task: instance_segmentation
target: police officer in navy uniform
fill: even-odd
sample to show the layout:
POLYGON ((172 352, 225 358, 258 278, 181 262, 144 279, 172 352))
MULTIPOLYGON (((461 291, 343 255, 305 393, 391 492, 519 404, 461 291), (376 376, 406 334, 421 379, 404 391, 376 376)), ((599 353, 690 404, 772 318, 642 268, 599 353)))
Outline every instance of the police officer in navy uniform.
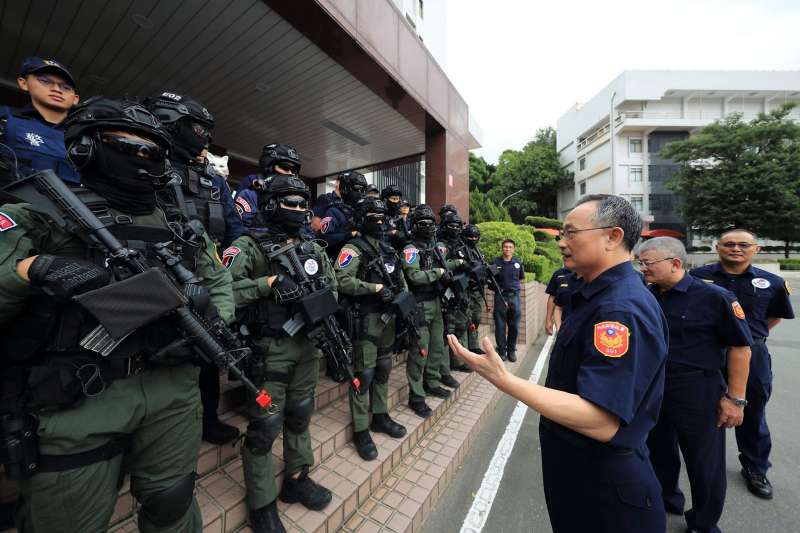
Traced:
POLYGON ((75 80, 64 65, 55 60, 30 57, 23 61, 17 81, 19 88, 30 95, 31 104, 17 110, 6 107, 0 107, 0 142, 8 146, 16 155, 17 173, 20 177, 45 169, 52 169, 65 182, 75 185, 80 183, 79 174, 67 158, 64 142, 64 122, 70 109, 79 103, 75 80))
POLYGON ((258 193, 252 183, 274 174, 291 175, 300 176, 301 164, 300 157, 296 149, 288 144, 276 143, 271 143, 264 146, 259 161, 260 174, 249 175, 241 181, 234 197, 235 206, 245 226, 249 227, 257 213, 258 201, 258 193))
POLYGON ((719 262, 692 269, 691 274, 706 281, 727 289, 735 294, 744 310, 753 338, 752 352, 746 394, 747 404, 744 410, 744 422, 735 430, 743 476, 751 493, 761 498, 772 499, 773 490, 766 474, 771 465, 769 459, 771 440, 765 414, 765 408, 772 391, 772 378, 771 359, 766 342, 769 333, 781 320, 795 318, 789 298, 790 290, 788 284, 779 276, 752 266, 752 258, 760 249, 752 232, 739 229, 733 229, 721 234, 717 247, 719 262))
MULTIPOLYGON (((170 155, 171 170, 169 184, 159 195, 164 210, 170 221, 199 220, 217 246, 226 245, 244 233, 244 226, 234 207, 230 189, 222 176, 208 173, 202 154, 210 143, 214 125, 213 117, 201 103, 188 96, 164 92, 158 96, 146 99, 145 105, 160 121, 173 138, 174 148, 170 155)), ((212 363, 200 362, 201 371, 199 381, 203 411, 203 440, 213 444, 223 444, 239 437, 238 429, 219 420, 217 412, 220 396, 219 369, 212 363)))
POLYGON ((406 219, 400 212, 402 204, 402 190, 396 185, 389 185, 381 191, 380 197, 386 205, 387 209, 387 216, 386 220, 387 224, 386 235, 387 240, 400 252, 411 240, 411 236, 406 219))
POLYGON ((358 201, 365 197, 368 186, 366 179, 361 173, 354 171, 348 171, 339 175, 336 188, 333 194, 329 196, 328 206, 321 221, 320 230, 321 235, 327 246, 326 251, 330 258, 336 258, 343 245, 358 234, 353 219, 353 210, 358 201))
POLYGON ((545 292, 548 296, 547 307, 544 327, 547 334, 552 335, 560 328, 561 324, 566 318, 571 292, 578 281, 574 275, 569 269, 562 267, 557 270, 552 274, 551 278, 546 287, 545 292))
MULTIPOLYGON (((502 256, 496 257, 492 264, 499 270, 497 279, 501 289, 502 299, 496 293, 494 300, 494 313, 496 345, 501 358, 516 362, 516 345, 521 315, 521 302, 520 298, 521 282, 524 278, 524 269, 522 261, 514 255, 515 243, 512 239, 505 239, 502 243, 502 256)), ((495 290, 491 285, 490 289, 495 290)))
POLYGON ((463 348, 452 335, 447 338, 452 348, 467 364, 506 393, 511 394, 541 414, 540 436, 545 496, 554 533, 657 533, 666 531, 666 520, 659 483, 648 459, 646 436, 655 424, 662 399, 668 336, 666 320, 654 297, 641 282, 630 261, 630 252, 642 229, 641 217, 628 201, 616 196, 594 195, 583 197, 565 219, 563 238, 558 242, 567 267, 586 281, 573 293, 569 315, 559 332, 551 356, 545 387, 515 376, 508 371, 487 337, 482 340, 486 355, 477 355, 463 348))
POLYGON ((645 242, 638 251, 640 267, 667 319, 670 336, 665 375, 665 393, 659 418, 647 441, 654 469, 660 481, 666 510, 675 514, 683 514, 685 499, 678 485, 680 466, 679 447, 684 458, 691 489, 692 508, 685 513, 689 531, 719 533, 718 521, 722 514, 726 491, 725 429, 740 425, 744 416, 745 393, 752 340, 743 309, 733 293, 693 277, 683 269, 687 259, 683 243, 671 237, 656 237, 645 242), (719 370, 725 368, 725 377, 719 370))

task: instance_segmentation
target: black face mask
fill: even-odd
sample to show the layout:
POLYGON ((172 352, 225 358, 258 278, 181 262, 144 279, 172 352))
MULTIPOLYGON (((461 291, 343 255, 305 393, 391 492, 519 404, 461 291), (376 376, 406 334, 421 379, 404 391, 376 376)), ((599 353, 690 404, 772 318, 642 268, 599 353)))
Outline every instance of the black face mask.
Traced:
POLYGON ((443 233, 449 239, 454 240, 459 238, 462 232, 460 228, 453 228, 446 226, 445 227, 443 233))
POLYGON ((375 217, 367 216, 362 224, 360 229, 364 234, 378 238, 382 236, 384 229, 384 217, 375 217))
POLYGON ((344 201, 350 205, 355 205, 361 199, 365 198, 365 195, 363 191, 358 191, 350 190, 345 194, 344 201))
POLYGON ((208 143, 208 139, 199 136, 194 132, 191 122, 184 119, 179 120, 173 133, 175 154, 179 160, 190 161, 197 158, 208 143))
POLYGON ((434 236, 436 232, 436 227, 433 223, 429 225, 414 225, 412 229, 414 236, 424 239, 428 239, 434 236))
POLYGON ((465 239, 465 241, 470 247, 474 248, 477 246, 478 240, 479 239, 473 239, 467 238, 469 239, 465 239))
POLYGON ((395 215, 399 213, 400 206, 400 202, 395 202, 387 200, 386 202, 387 210, 390 215, 395 215))
POLYGON ((82 176, 82 183, 108 200, 109 205, 126 213, 138 215, 152 213, 155 209, 156 202, 155 195, 155 185, 157 177, 163 175, 166 170, 165 161, 153 161, 145 158, 123 154, 98 142, 95 147, 95 162, 82 176))
POLYGON ((298 211, 279 207, 275 212, 271 219, 271 222, 277 225, 289 235, 297 235, 305 223, 307 218, 307 211, 298 211))

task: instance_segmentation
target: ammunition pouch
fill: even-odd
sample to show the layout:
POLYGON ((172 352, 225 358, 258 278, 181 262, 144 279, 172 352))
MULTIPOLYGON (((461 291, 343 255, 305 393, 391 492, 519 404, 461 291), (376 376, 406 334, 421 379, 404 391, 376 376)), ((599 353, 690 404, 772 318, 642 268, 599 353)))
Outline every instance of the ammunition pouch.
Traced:
POLYGON ((7 476, 14 480, 22 480, 30 478, 38 469, 39 457, 39 451, 37 433, 37 420, 29 414, 20 413, 18 414, 8 414, 0 415, 0 461, 3 465, 7 476))
POLYGON ((413 318, 414 315, 417 311, 417 301, 413 293, 409 291, 404 291, 397 294, 394 298, 391 303, 392 308, 396 315, 401 318, 401 320, 406 321, 413 318))
POLYGON ((300 314, 307 327, 312 327, 321 322, 329 316, 334 314, 338 311, 339 307, 338 303, 330 287, 325 287, 303 297, 295 303, 295 312, 300 314))

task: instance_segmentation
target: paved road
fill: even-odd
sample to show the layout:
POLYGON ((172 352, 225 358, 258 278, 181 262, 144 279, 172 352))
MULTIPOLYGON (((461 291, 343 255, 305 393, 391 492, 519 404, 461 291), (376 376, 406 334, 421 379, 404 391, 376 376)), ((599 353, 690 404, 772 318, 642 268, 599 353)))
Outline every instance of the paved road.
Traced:
MULTIPOLYGON (((768 343, 773 356, 774 386, 773 395, 768 407, 768 418, 773 436, 772 469, 768 476, 774 487, 775 499, 765 502, 750 495, 741 477, 733 431, 728 433, 728 493, 726 507, 720 525, 725 533, 782 533, 800 531, 800 416, 800 320, 785 321, 774 330, 768 343)), ((541 462, 538 438, 538 414, 528 411, 513 451, 506 466, 502 482, 483 532, 491 533, 518 533, 525 532, 546 533, 551 531, 541 485, 541 462)), ((423 533, 458 532, 472 502, 473 496, 480 486, 484 473, 516 403, 506 396, 499 403, 481 436, 475 443, 468 457, 425 525, 423 533)), ((668 533, 685 532, 685 523, 681 517, 668 515, 668 533)), ((532 348, 534 353, 519 372, 520 376, 529 376, 542 342, 532 348)), ((690 506, 688 480, 683 476, 681 485, 690 506)), ((791 297, 795 311, 800 311, 800 294, 791 297)), ((800 280, 792 283, 800 293, 800 280)))

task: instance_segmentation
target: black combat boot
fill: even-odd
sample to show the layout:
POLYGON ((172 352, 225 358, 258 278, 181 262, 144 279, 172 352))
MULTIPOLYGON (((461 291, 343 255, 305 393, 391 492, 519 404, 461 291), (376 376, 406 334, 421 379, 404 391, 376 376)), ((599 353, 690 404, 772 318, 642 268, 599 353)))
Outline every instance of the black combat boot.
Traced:
POLYGON ((451 370, 454 371, 466 373, 470 373, 474 371, 470 367, 464 363, 460 363, 462 364, 455 365, 451 365, 451 370))
POLYGON ((374 432, 384 433, 393 438, 401 438, 406 435, 406 428, 393 420, 391 418, 388 413, 377 413, 373 415, 370 429, 374 432))
POLYGON ((370 461, 376 459, 378 456, 378 450, 372 439, 368 430, 358 431, 353 433, 353 443, 359 456, 366 461, 370 461))
POLYGON ((432 387, 428 386, 427 384, 423 384, 423 388, 428 396, 433 396, 445 399, 449 398, 451 394, 450 391, 440 386, 432 387))
POLYGON ((324 509, 332 500, 332 495, 330 490, 314 482, 308 475, 308 466, 304 466, 298 478, 294 479, 291 474, 286 472, 279 497, 284 503, 300 503, 309 509, 317 511, 324 509))
POLYGON ((516 351, 509 350, 507 356, 508 361, 511 362, 516 362, 517 360, 516 351))
POLYGON ((424 397, 418 396, 412 393, 411 393, 409 397, 409 406, 416 415, 422 418, 426 418, 430 417, 433 413, 429 406, 425 403, 424 397))
POLYGON ((269 504, 256 510, 250 512, 250 526, 254 533, 285 533, 286 531, 279 517, 276 499, 269 504))
POLYGON ((215 415, 213 419, 204 419, 202 429, 202 439, 210 444, 221 445, 233 441, 239 437, 240 433, 239 429, 233 426, 223 423, 215 415))
POLYGON ((454 389, 458 388, 460 384, 453 376, 449 374, 445 374, 440 377, 441 383, 447 387, 454 389))

